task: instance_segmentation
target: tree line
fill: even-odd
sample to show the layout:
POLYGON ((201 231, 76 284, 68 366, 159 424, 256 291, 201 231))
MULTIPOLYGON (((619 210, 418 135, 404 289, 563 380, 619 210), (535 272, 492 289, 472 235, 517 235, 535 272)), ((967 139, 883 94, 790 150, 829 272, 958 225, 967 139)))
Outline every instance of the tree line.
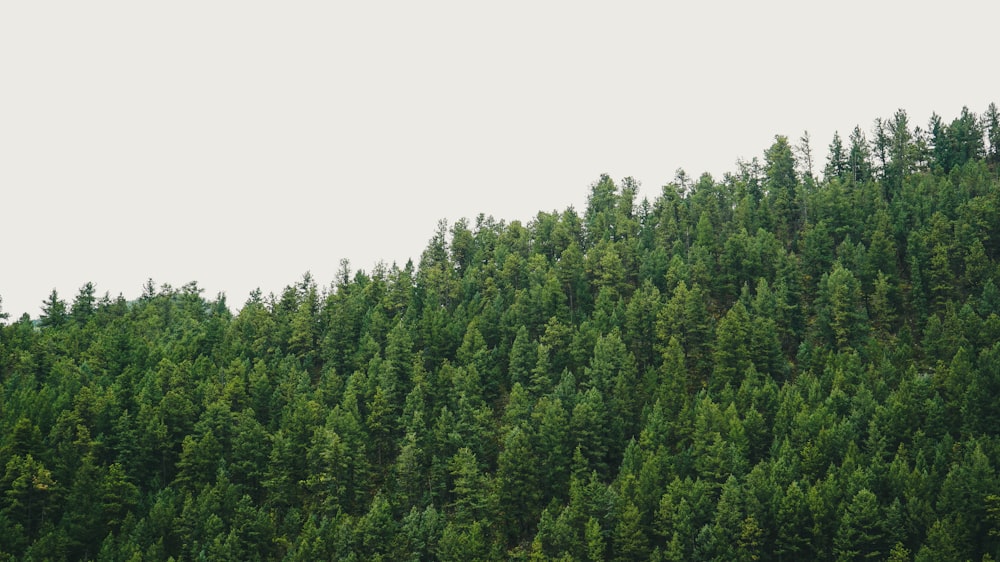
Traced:
POLYGON ((0 559, 210 560, 993 560, 1000 556, 1000 268, 1000 117, 993 103, 981 116, 966 110, 948 124, 935 113, 926 129, 912 127, 904 110, 830 143, 821 175, 816 173, 808 134, 794 142, 779 134, 767 151, 720 178, 679 172, 654 200, 638 200, 638 183, 601 176, 591 187, 585 210, 541 212, 525 224, 486 216, 439 223, 418 262, 354 271, 343 261, 334 283, 321 288, 308 273, 275 296, 254 292, 235 314, 222 294, 208 299, 194 282, 178 288, 150 281, 136 300, 103 296, 88 282, 69 303, 52 290, 38 317, 0 320, 0 559))

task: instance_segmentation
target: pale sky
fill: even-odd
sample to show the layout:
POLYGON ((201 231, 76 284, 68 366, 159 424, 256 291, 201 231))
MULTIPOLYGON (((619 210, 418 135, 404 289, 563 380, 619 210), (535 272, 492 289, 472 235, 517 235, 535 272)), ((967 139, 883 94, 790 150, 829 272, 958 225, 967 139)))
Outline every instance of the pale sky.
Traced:
POLYGON ((12 321, 26 311, 34 318, 53 287, 69 303, 87 280, 101 293, 137 298, 147 277, 177 287, 196 280, 209 298, 224 291, 232 308, 240 307, 254 288, 276 293, 309 270, 321 285, 330 284, 342 258, 367 271, 378 261, 417 262, 439 219, 455 220, 484 213, 506 220, 529 220, 540 210, 583 209, 590 184, 602 174, 636 177, 651 200, 682 166, 689 174, 733 172, 737 159, 760 157, 778 133, 796 139, 808 129, 820 170, 834 129, 845 137, 856 124, 870 132, 873 120, 904 108, 914 125, 925 126, 933 110, 950 122, 965 105, 978 114, 1000 99, 1000 76, 996 68, 997 2, 798 1, 610 2, 415 2, 99 1, 0 1, 0 298, 12 321))

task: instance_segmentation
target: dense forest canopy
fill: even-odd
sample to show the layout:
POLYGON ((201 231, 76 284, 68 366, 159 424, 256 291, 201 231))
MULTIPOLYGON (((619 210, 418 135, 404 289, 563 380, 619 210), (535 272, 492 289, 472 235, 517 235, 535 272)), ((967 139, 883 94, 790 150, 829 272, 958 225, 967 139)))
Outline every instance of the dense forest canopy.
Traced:
POLYGON ((138 299, 101 297, 89 282, 69 301, 52 291, 39 318, 0 319, 0 558, 130 560, 489 560, 993 560, 1000 554, 1000 118, 992 104, 981 116, 964 109, 950 124, 935 114, 925 129, 911 125, 904 110, 830 141, 825 160, 809 139, 778 136, 762 155, 721 178, 680 173, 654 200, 638 200, 636 182, 600 177, 591 187, 586 209, 540 213, 526 224, 485 217, 439 224, 418 263, 353 272, 346 262, 330 287, 319 287, 308 273, 277 296, 254 293, 235 315, 223 297, 206 298, 195 282, 179 288, 149 282, 138 299))

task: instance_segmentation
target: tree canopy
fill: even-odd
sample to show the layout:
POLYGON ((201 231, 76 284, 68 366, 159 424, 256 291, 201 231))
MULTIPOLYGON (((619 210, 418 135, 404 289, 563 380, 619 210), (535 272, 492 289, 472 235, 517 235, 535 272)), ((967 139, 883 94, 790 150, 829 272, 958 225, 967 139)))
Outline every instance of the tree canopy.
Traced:
POLYGON ((484 216, 439 224, 418 262, 354 271, 346 261, 333 284, 321 288, 308 273, 277 295, 254 292, 235 314, 222 295, 207 299, 195 282, 178 288, 149 281, 138 299, 102 297, 88 281, 69 304, 53 289, 37 319, 0 317, 0 558, 70 560, 196 559, 493 560, 991 560, 1000 557, 1000 173, 997 109, 992 104, 981 117, 965 109, 949 124, 935 113, 926 130, 911 126, 905 110, 831 142, 822 177, 814 177, 808 133, 796 147, 782 134, 757 158, 724 177, 678 175, 655 199, 638 201, 635 180, 596 179, 584 210, 543 211, 525 224, 484 216))

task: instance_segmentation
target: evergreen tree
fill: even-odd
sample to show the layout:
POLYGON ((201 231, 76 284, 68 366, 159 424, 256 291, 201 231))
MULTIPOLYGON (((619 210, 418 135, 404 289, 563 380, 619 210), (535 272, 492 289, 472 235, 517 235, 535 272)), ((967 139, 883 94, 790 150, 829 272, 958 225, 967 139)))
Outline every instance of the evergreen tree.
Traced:
POLYGON ((74 321, 80 324, 84 324, 94 312, 96 302, 94 285, 88 281, 80 290, 71 307, 70 314, 74 321))
POLYGON ((988 162, 995 166, 1000 164, 1000 114, 995 103, 991 103, 983 116, 984 126, 985 132, 989 142, 987 157, 988 162))
POLYGON ((799 201, 798 192, 798 180, 795 170, 795 162, 793 152, 787 138, 781 135, 776 135, 775 141, 765 154, 768 196, 767 200, 774 219, 775 233, 779 239, 787 242, 791 241, 793 231, 798 229, 799 213, 797 206, 799 201))
POLYGON ((857 492, 846 508, 841 519, 834 543, 838 560, 862 560, 881 559, 885 553, 883 519, 875 495, 867 489, 863 489, 857 492))
POLYGON ((847 171, 849 172, 851 180, 857 183, 863 183, 869 181, 872 176, 872 166, 870 160, 870 153, 867 141, 860 127, 855 127, 850 136, 850 147, 847 159, 847 171))
POLYGON ((827 163, 824 169, 824 179, 828 182, 835 178, 841 179, 845 177, 849 169, 849 163, 848 156, 845 152, 839 133, 835 131, 832 142, 829 147, 829 153, 827 159, 827 163))
POLYGON ((68 317, 66 305, 65 301, 59 299, 57 291, 54 288, 47 300, 43 302, 42 309, 42 313, 39 318, 39 324, 43 327, 52 327, 57 328, 63 325, 66 321, 68 317))

